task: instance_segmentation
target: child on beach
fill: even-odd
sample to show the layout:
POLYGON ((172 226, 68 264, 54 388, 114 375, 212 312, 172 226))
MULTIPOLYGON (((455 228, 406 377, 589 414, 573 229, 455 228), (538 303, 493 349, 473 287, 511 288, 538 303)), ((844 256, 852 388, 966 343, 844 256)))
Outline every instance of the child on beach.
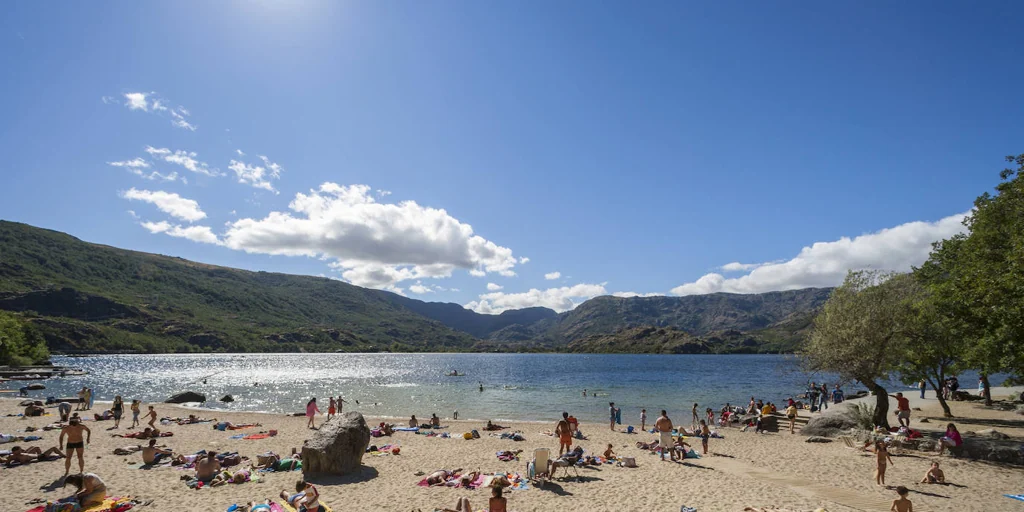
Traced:
POLYGON ((329 405, 327 419, 329 420, 335 415, 336 409, 336 403, 335 399, 332 395, 329 399, 329 405))
POLYGON ((613 450, 613 444, 609 443, 603 455, 605 459, 610 459, 615 458, 615 454, 613 450))
POLYGON ((692 420, 691 429, 696 430, 698 426, 699 422, 698 407, 699 407, 698 403, 694 403, 692 410, 692 420))
POLYGON ((645 425, 646 425, 647 416, 646 409, 642 409, 640 417, 641 425, 641 431, 646 431, 645 425))
POLYGON ((891 456, 888 452, 884 441, 876 441, 875 446, 875 451, 877 464, 875 476, 876 484, 884 486, 885 484, 885 474, 887 463, 892 464, 891 456))
POLYGON ((148 424, 151 428, 155 429, 155 423, 157 420, 157 413, 153 405, 149 405, 148 408, 148 412, 145 417, 149 418, 148 424))
POLYGON ((699 434, 702 440, 702 444, 703 454, 707 456, 708 450, 708 442, 711 433, 708 425, 703 419, 700 423, 700 429, 699 434))
POLYGON ((896 490, 899 498, 893 501, 890 510, 892 512, 913 512, 912 502, 907 497, 909 489, 904 486, 899 486, 896 490))
POLYGON ((141 404, 139 400, 133 400, 131 405, 131 409, 133 416, 133 424, 128 428, 134 428, 139 426, 139 420, 140 410, 141 404))
POLYGON ((936 461, 931 464, 931 466, 920 483, 925 484, 946 484, 943 471, 939 467, 939 462, 936 461))

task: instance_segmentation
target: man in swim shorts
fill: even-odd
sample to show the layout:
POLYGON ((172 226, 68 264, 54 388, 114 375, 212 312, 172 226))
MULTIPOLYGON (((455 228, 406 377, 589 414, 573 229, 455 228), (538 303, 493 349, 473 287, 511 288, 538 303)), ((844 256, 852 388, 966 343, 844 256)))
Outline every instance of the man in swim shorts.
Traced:
POLYGON ((566 452, 571 450, 572 438, 571 426, 568 421, 568 412, 562 412, 562 418, 556 425, 555 434, 559 439, 559 456, 566 452))
POLYGON ((81 420, 77 413, 71 417, 68 425, 62 428, 59 438, 58 446, 66 446, 66 460, 65 464, 66 468, 65 477, 70 473, 71 458, 76 452, 79 464, 79 473, 84 473, 84 447, 86 443, 91 442, 91 430, 81 424, 81 420), (64 440, 67 436, 67 444, 64 445, 64 440), (83 431, 85 435, 83 440, 83 431))
POLYGON ((662 409, 661 415, 656 421, 655 426, 658 431, 660 436, 659 441, 659 448, 661 452, 661 461, 665 460, 664 456, 667 450, 672 461, 675 461, 675 452, 673 449, 675 443, 672 434, 673 426, 671 421, 667 416, 667 412, 662 409))

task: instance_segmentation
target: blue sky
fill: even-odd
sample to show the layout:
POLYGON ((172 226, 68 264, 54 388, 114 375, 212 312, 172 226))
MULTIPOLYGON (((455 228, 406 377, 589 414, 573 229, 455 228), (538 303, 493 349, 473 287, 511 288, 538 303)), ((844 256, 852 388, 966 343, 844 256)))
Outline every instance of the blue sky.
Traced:
POLYGON ((752 292, 836 284, 848 268, 908 268, 924 259, 930 241, 952 235, 976 196, 996 184, 1004 155, 1022 151, 1024 37, 1011 21, 1024 13, 1024 5, 1013 2, 796 3, 730 2, 702 5, 673 2, 178 2, 47 4, 12 2, 0 6, 2 89, 0 218, 64 231, 89 241, 234 267, 326 276, 421 298, 457 302, 486 313, 537 304, 564 310, 594 295, 609 293, 691 294, 717 291, 752 292))

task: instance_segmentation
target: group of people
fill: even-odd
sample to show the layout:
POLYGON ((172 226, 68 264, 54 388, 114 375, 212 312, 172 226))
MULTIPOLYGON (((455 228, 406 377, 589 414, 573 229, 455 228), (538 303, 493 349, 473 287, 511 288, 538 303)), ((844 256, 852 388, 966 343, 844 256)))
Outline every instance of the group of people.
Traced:
MULTIPOLYGON (((312 397, 306 407, 306 416, 308 420, 307 428, 316 430, 315 417, 318 414, 323 414, 318 406, 316 397, 312 397)), ((337 415, 340 415, 343 411, 343 407, 345 403, 349 403, 340 396, 336 397, 332 396, 329 399, 327 415, 328 421, 337 415)))

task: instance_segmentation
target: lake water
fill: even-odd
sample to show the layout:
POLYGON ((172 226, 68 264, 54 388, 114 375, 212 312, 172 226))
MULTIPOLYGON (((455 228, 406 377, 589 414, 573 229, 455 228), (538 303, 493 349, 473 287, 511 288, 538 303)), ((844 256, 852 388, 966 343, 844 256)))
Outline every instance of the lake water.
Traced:
MULTIPOLYGON (((46 391, 32 392, 33 396, 71 396, 84 385, 94 389, 98 400, 112 400, 115 395, 157 403, 177 392, 189 390, 204 393, 210 401, 205 406, 221 409, 283 413, 303 411, 307 399, 316 395, 324 412, 328 395, 343 396, 349 403, 346 408, 377 416, 429 418, 432 412, 445 419, 458 409, 460 419, 553 420, 565 409, 584 421, 606 421, 609 400, 622 407, 623 423, 636 423, 642 406, 653 419, 663 407, 674 418, 688 418, 693 402, 718 409, 726 402, 746 404, 751 396, 776 402, 801 392, 809 380, 834 382, 834 377, 802 374, 795 356, 777 355, 624 355, 546 354, 207 354, 199 355, 119 355, 78 358, 53 357, 54 364, 82 368, 90 375, 45 380, 46 391), (228 393, 237 400, 229 404, 214 401, 228 393), (445 377, 453 368, 466 376, 445 377)), ((25 384, 12 382, 0 386, 14 389, 25 384)), ((963 385, 969 388, 973 382, 964 378, 963 385)), ((847 385, 848 392, 863 387, 847 385)))

